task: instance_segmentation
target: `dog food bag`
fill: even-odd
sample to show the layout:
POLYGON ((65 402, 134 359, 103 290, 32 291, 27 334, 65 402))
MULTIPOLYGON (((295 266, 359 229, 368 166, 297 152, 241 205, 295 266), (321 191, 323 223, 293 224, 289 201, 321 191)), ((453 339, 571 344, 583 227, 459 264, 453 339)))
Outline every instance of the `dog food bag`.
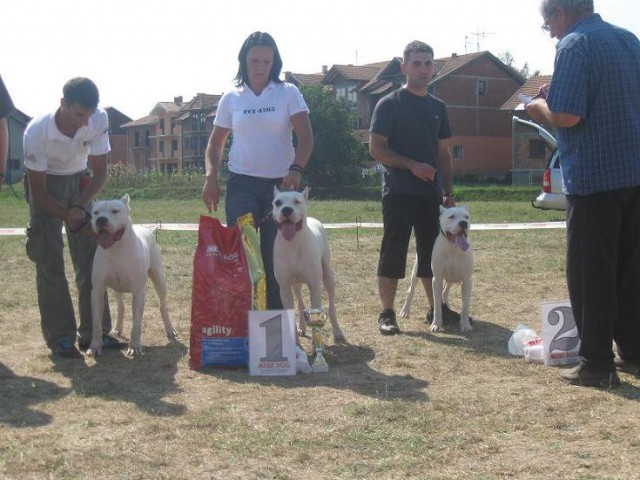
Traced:
POLYGON ((252 281, 253 293, 253 310, 266 310, 266 279, 264 267, 260 251, 259 237, 253 221, 253 215, 249 213, 238 218, 237 222, 241 229, 243 245, 248 262, 252 281))
POLYGON ((200 216, 198 239, 194 260, 192 287, 192 301, 190 347, 190 357, 189 364, 192 369, 198 369, 204 366, 248 366, 248 312, 253 306, 253 281, 251 277, 250 261, 247 257, 243 240, 243 234, 240 226, 225 227, 214 217, 200 216))

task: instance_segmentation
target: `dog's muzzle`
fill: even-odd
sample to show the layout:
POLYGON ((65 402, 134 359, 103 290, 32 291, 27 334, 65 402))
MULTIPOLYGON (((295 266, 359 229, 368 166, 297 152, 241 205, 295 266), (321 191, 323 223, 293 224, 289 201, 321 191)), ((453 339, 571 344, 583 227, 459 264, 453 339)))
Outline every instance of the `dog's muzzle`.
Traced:
POLYGON ((113 233, 105 228, 108 224, 108 219, 105 217, 99 217, 96 221, 96 241, 102 248, 107 249, 114 245, 115 243, 121 239, 124 233, 125 229, 124 227, 120 229, 113 233))
POLYGON ((451 242, 459 248, 464 251, 468 250, 470 245, 467 239, 468 234, 469 226, 467 222, 459 222, 460 232, 456 234, 449 232, 444 233, 445 237, 451 242))
POLYGON ((289 218, 294 212, 291 207, 285 207, 280 212, 282 217, 284 217, 284 220, 280 222, 277 222, 278 229, 282 235, 285 240, 290 241, 294 238, 297 232, 300 231, 303 225, 303 221, 301 220, 295 223, 289 218))

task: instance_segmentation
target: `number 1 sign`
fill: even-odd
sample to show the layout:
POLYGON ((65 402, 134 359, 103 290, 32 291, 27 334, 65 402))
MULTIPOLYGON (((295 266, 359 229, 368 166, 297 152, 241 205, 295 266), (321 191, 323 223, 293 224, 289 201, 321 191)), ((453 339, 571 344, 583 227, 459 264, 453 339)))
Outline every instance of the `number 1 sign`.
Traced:
POLYGON ((579 351, 580 341, 572 310, 569 301, 564 301, 555 303, 543 304, 541 309, 542 319, 544 354, 544 363, 547 365, 563 365, 567 364, 578 363, 579 359, 579 351))
POLYGON ((296 358, 295 315, 293 310, 268 310, 264 311, 249 311, 249 375, 275 376, 290 375, 296 375, 296 358))

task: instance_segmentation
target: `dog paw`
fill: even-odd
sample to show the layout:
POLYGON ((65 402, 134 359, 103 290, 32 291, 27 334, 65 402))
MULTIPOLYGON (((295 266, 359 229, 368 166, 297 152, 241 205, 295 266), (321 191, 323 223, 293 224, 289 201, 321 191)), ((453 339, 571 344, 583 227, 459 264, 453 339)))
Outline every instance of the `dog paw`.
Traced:
POLYGON ((180 338, 178 332, 174 329, 173 329, 168 332, 167 333, 167 338, 170 340, 179 340, 180 338))
POLYGON ((142 349, 141 347, 137 347, 129 346, 127 350, 127 355, 131 357, 142 356, 143 354, 142 349))
POLYGON ((409 318, 410 316, 410 309, 408 308, 403 307, 400 311, 400 317, 405 318, 409 318))
POLYGON ((102 346, 100 345, 101 346, 94 345, 92 344, 86 351, 86 355, 90 357, 97 357, 101 355, 102 353, 102 346))
POLYGON ((434 322, 433 322, 429 329, 432 332, 444 332, 445 329, 444 328, 442 324, 437 324, 434 322))
POLYGON ((346 338, 341 330, 340 331, 334 332, 333 337, 334 343, 339 344, 345 344, 346 342, 346 338))
POLYGON ((116 337, 122 338, 122 333, 119 329, 115 328, 114 328, 110 331, 110 335, 116 337))
POLYGON ((461 332, 472 332, 474 329, 471 325, 469 321, 465 322, 461 321, 460 328, 461 328, 461 332))
POLYGON ((307 336, 306 329, 300 329, 300 328, 297 330, 298 336, 304 337, 306 338, 307 336))

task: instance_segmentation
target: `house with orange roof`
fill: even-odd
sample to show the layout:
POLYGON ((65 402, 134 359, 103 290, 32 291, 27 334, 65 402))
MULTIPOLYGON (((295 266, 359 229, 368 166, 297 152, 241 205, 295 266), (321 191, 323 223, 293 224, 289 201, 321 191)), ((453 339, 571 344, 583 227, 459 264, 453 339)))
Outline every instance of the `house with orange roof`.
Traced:
MULTIPOLYGON (((465 175, 480 179, 490 178, 505 179, 511 174, 511 131, 510 112, 500 110, 502 106, 527 80, 516 70, 502 62, 488 51, 461 55, 453 54, 449 57, 436 59, 436 72, 428 90, 447 104, 453 135, 452 143, 455 173, 459 177, 465 175)), ((333 65, 324 76, 321 83, 331 87, 336 97, 344 99, 354 112, 353 126, 356 137, 364 142, 368 142, 368 130, 374 108, 379 99, 402 85, 405 80, 400 68, 403 59, 396 57, 388 61, 358 66, 350 65, 333 65)))
MULTIPOLYGON (((513 184, 520 185, 540 184, 548 162, 553 152, 549 145, 538 135, 537 131, 515 120, 512 124, 512 172, 513 184)), ((501 110, 509 112, 513 116, 526 120, 530 120, 526 113, 520 96, 524 95, 531 98, 537 95, 541 86, 551 82, 552 75, 537 75, 530 78, 502 105, 501 110)), ((546 129, 549 133, 554 134, 554 128, 550 125, 543 124, 542 127, 546 129)))

